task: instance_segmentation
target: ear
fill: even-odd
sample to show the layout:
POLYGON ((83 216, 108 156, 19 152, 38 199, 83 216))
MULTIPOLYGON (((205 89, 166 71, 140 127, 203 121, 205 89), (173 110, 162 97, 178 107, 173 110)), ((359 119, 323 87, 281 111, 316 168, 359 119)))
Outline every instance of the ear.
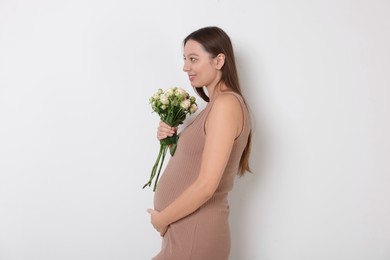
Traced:
POLYGON ((218 54, 215 58, 216 62, 216 67, 219 71, 222 68, 225 62, 225 55, 222 53, 218 54))

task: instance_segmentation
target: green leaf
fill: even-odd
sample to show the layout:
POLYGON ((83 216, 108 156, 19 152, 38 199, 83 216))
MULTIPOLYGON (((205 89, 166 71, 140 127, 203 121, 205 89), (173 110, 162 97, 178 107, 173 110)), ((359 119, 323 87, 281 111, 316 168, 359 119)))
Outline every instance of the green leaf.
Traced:
POLYGON ((175 144, 173 144, 170 146, 169 147, 170 155, 173 156, 176 150, 177 146, 176 142, 175 144))
POLYGON ((172 135, 174 136, 168 137, 166 138, 161 140, 160 143, 164 145, 178 144, 177 143, 178 139, 178 135, 176 134, 172 135))

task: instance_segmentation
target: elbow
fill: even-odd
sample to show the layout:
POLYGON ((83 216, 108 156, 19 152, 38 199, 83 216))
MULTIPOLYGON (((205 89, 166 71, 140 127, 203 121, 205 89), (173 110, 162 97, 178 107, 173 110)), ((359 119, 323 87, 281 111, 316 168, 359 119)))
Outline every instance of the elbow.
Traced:
POLYGON ((213 189, 208 189, 206 188, 204 192, 204 195, 205 201, 208 201, 213 195, 215 191, 215 189, 211 190, 213 189))
POLYGON ((214 195, 216 188, 214 185, 211 185, 207 183, 201 183, 198 185, 198 189, 199 193, 205 202, 207 201, 214 195))

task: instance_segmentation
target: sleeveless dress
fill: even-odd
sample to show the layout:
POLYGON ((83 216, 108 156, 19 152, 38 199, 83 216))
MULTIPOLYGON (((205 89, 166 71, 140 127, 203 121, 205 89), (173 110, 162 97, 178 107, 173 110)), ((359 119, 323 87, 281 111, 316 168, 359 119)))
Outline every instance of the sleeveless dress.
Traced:
MULTIPOLYGON (((251 127, 250 117, 247 108, 240 95, 232 92, 226 92, 222 95, 234 95, 240 101, 244 116, 244 123, 242 131, 235 141, 232 150, 231 154, 218 187, 212 197, 198 209, 189 215, 171 224, 168 229, 163 238, 161 251, 152 260, 227 260, 230 252, 230 233, 228 220, 229 208, 227 197, 229 191, 233 188, 233 184, 239 168, 239 162, 243 151, 246 146, 251 127)), ((154 206, 157 211, 161 211, 171 203, 189 186, 195 181, 198 176, 201 163, 202 154, 205 143, 205 125, 206 119, 213 105, 212 100, 199 114, 180 134, 177 148, 173 157, 171 157, 160 179, 155 192, 154 199, 154 206)))

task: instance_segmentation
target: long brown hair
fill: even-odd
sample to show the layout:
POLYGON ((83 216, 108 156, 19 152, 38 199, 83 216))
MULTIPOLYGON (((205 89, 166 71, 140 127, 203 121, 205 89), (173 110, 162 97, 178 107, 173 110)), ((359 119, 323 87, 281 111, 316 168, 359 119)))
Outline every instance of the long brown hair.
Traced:
MULTIPOLYGON (((183 42, 183 47, 187 42, 189 40, 193 40, 201 44, 205 50, 207 52, 214 58, 221 53, 225 55, 225 63, 221 69, 222 75, 219 83, 223 83, 230 89, 241 96, 246 104, 245 100, 242 94, 237 71, 234 53, 231 41, 229 37, 221 28, 212 26, 199 29, 193 32, 186 37, 183 42)), ((248 141, 240 160, 238 175, 242 176, 246 171, 251 172, 249 165, 250 150, 251 144, 251 136, 252 132, 249 132, 248 141)), ((203 88, 195 88, 195 90, 200 97, 207 102, 209 102, 209 98, 206 94, 203 88)))

